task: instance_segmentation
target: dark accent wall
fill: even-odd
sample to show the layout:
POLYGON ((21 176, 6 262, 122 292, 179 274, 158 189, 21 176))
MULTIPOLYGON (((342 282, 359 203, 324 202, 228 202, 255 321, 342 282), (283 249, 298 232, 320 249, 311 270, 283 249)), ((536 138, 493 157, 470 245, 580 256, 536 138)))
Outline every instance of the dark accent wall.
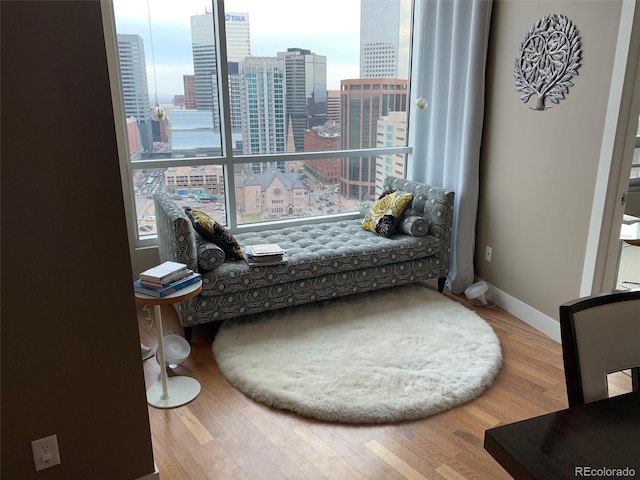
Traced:
POLYGON ((154 469, 130 263, 101 15, 99 1, 1 2, 0 7, 1 57, 1 288, 1 477, 8 480, 38 478, 54 479, 133 480, 152 474, 154 469), (57 433, 62 464, 35 474, 30 441, 57 433))

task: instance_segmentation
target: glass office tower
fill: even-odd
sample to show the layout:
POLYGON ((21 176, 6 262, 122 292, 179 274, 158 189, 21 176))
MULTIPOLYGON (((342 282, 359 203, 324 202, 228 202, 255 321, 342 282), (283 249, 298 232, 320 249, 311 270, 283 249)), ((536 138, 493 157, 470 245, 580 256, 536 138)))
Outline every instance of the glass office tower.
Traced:
POLYGON ((286 90, 285 94, 286 102, 287 124, 291 123, 293 130, 293 135, 296 152, 304 152, 304 131, 314 126, 323 125, 327 119, 327 61, 326 56, 315 54, 309 50, 298 48, 288 48, 286 52, 279 52, 278 57, 284 61, 286 76, 286 90))

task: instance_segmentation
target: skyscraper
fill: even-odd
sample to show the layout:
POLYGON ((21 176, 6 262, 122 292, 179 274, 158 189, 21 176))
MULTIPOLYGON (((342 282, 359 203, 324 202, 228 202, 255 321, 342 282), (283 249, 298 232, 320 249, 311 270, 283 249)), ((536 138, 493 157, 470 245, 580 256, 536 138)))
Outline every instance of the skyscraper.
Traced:
MULTIPOLYGON (((343 149, 353 150, 379 147, 377 141, 378 127, 378 120, 392 112, 406 112, 408 80, 395 79, 369 78, 365 79, 341 80, 341 113, 342 117, 341 136, 343 149)), ((341 169, 341 184, 342 194, 348 198, 363 200, 373 199, 375 195, 376 167, 376 156, 355 156, 344 160, 341 169)))
MULTIPOLYGON (((273 57, 247 57, 240 64, 240 76, 242 80, 242 86, 244 110, 243 125, 244 153, 248 155, 284 153, 286 144, 284 83, 285 79, 284 65, 283 60, 273 57)), ((258 173, 269 165, 262 163, 256 163, 252 165, 254 173, 258 173)), ((278 165, 279 169, 284 170, 284 165, 278 165)))
POLYGON ((194 75, 183 75, 184 101, 184 105, 186 109, 192 110, 196 109, 195 84, 195 79, 194 75))
POLYGON ((311 127, 324 124, 327 118, 327 77, 326 56, 317 55, 309 50, 298 48, 288 48, 286 52, 278 52, 278 58, 283 59, 286 73, 286 108, 287 116, 291 121, 296 151, 304 151, 304 131, 311 127))
POLYGON ((341 119, 340 108, 340 100, 341 96, 339 90, 327 90, 327 120, 336 122, 339 124, 341 119))
POLYGON ((225 24, 227 48, 227 62, 240 62, 246 57, 251 55, 249 13, 226 13, 225 18, 225 24))
MULTIPOLYGON (((377 123, 377 147, 380 148, 406 145, 407 139, 407 112, 392 111, 387 115, 380 118, 377 123)), ((377 156, 376 165, 376 191, 375 196, 378 197, 382 192, 383 180, 388 176, 392 176, 404 178, 406 173, 405 154, 386 154, 377 156)))
MULTIPOLYGON (((194 85, 196 100, 196 110, 210 110, 214 112, 214 126, 219 129, 220 124, 218 102, 217 72, 216 67, 216 51, 212 13, 191 16, 191 28, 194 75, 194 85)), ((227 13, 225 19, 225 28, 227 32, 227 50, 229 62, 237 62, 250 55, 249 18, 248 13, 227 13)))
POLYGON ((231 128, 233 132, 242 132, 242 126, 244 106, 244 102, 242 90, 242 82, 240 70, 240 63, 230 61, 228 64, 228 74, 230 106, 231 128))
POLYGON ((148 90, 144 45, 143 39, 139 35, 129 34, 118 34, 118 47, 125 111, 126 117, 135 117, 138 127, 143 150, 149 152, 153 151, 153 146, 150 102, 148 90))
MULTIPOLYGON (((400 117, 392 112, 406 112, 407 93, 410 53, 412 0, 361 0, 360 51, 360 79, 346 80, 341 81, 341 132, 343 149, 361 149, 387 146, 386 142, 379 144, 379 136, 387 137, 387 128, 402 128, 396 123, 400 117), (377 122, 381 122, 380 130, 377 122)), ((341 189, 344 196, 362 200, 376 198, 376 156, 356 156, 343 160, 341 167, 341 189)), ((381 167, 397 170, 396 160, 381 156, 381 167)))
MULTIPOLYGON (((213 14, 207 13, 208 14, 191 16, 192 56, 193 54, 194 80, 194 88, 196 99, 196 109, 203 110, 218 111, 217 96, 218 91, 216 77, 217 73, 216 64, 216 55, 213 26, 213 14)), ((219 117, 215 122, 216 126, 219 127, 219 117)))
POLYGON ((360 51, 360 78, 398 78, 407 79, 409 70, 411 34, 410 28, 411 22, 411 6, 412 0, 361 0, 360 51))

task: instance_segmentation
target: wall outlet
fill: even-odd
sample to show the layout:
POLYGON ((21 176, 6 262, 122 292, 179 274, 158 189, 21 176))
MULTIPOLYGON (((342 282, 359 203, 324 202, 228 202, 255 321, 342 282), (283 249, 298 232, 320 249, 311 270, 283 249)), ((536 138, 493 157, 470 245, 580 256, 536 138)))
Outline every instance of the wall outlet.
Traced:
POLYGON ((61 464, 57 440, 57 435, 52 435, 31 442, 35 466, 36 471, 38 471, 57 465, 61 464))
POLYGON ((489 262, 493 261, 492 260, 492 247, 488 246, 486 246, 485 255, 485 260, 489 262))

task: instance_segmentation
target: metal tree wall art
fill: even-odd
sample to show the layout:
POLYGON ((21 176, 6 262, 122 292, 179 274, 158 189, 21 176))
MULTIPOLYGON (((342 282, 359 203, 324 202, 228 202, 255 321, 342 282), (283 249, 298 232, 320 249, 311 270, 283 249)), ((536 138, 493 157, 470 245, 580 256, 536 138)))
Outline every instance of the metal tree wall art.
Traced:
POLYGON ((580 65, 581 52, 580 41, 577 30, 573 24, 566 16, 554 14, 550 16, 546 16, 537 21, 522 41, 520 49, 520 57, 516 59, 514 73, 516 90, 522 92, 521 100, 526 104, 534 93, 537 97, 537 104, 528 108, 543 111, 552 107, 545 105, 545 98, 557 105, 569 92, 569 87, 574 85, 571 81, 572 77, 578 75, 577 71, 580 65))

